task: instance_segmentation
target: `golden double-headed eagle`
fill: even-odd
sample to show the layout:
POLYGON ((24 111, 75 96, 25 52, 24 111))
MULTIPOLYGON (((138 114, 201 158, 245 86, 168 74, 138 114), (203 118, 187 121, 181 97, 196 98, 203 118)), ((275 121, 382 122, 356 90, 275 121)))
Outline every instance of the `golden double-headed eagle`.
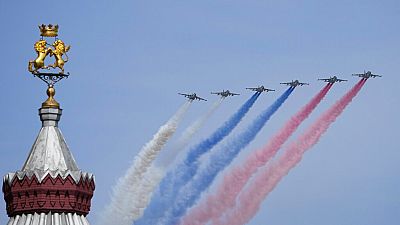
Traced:
POLYGON ((42 39, 38 41, 34 44, 34 48, 37 54, 37 58, 33 60, 29 61, 28 70, 32 73, 38 73, 40 69, 44 69, 57 68, 61 69, 60 73, 64 73, 64 64, 68 61, 68 57, 66 53, 70 50, 70 45, 66 46, 62 40, 56 39, 52 45, 49 45, 46 40, 43 39, 43 37, 58 37, 58 25, 52 26, 54 25, 44 25, 42 24, 39 28, 41 33, 42 39), (55 64, 45 65, 45 59, 50 53, 50 57, 55 57, 55 64), (63 55, 65 55, 66 59, 63 58, 63 55))

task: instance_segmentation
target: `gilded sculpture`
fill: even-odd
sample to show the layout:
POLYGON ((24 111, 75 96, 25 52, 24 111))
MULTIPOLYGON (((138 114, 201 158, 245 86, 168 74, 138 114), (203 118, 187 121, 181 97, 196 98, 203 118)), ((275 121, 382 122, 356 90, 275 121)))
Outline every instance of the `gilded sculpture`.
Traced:
POLYGON ((37 54, 37 59, 29 61, 28 68, 29 72, 35 74, 39 74, 42 69, 50 70, 51 68, 55 69, 58 68, 60 69, 59 74, 64 74, 64 66, 67 61, 68 63, 68 56, 66 53, 70 50, 70 46, 65 45, 63 41, 57 38, 58 34, 58 30, 59 26, 51 24, 47 25, 41 24, 39 28, 41 35, 41 39, 35 43, 34 48, 37 54), (46 66, 45 61, 48 55, 55 58, 55 62, 46 66), (50 46, 44 38, 45 37, 54 37, 55 39, 54 43, 50 46), (65 55, 65 59, 62 57, 65 55))
POLYGON ((52 50, 51 48, 47 48, 47 44, 46 40, 40 40, 35 43, 34 47, 37 54, 37 58, 34 60, 29 61, 29 63, 28 70, 32 73, 37 73, 39 69, 47 69, 48 67, 46 66, 44 61, 48 54, 52 52, 52 50))
POLYGON ((61 40, 57 40, 51 45, 54 47, 54 51, 53 48, 50 53, 50 56, 54 56, 56 60, 54 64, 49 66, 53 68, 57 68, 61 69, 62 73, 64 73, 64 66, 65 62, 68 62, 68 57, 66 54, 66 52, 68 52, 70 48, 70 46, 65 46, 64 42, 61 40), (62 56, 65 54, 66 55, 66 59, 64 60, 62 56))

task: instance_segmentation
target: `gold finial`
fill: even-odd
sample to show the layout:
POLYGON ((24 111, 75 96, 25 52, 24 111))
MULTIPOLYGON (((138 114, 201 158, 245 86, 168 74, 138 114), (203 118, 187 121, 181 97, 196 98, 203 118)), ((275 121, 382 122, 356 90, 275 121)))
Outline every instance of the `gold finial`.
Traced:
POLYGON ((42 108, 54 108, 59 109, 60 107, 59 103, 54 99, 55 91, 53 85, 49 85, 47 91, 48 99, 44 102, 42 104, 42 108))
POLYGON ((52 108, 59 109, 60 107, 59 103, 54 99, 55 92, 54 85, 61 80, 65 78, 69 77, 69 73, 64 71, 64 66, 67 61, 68 63, 68 57, 67 53, 70 49, 70 46, 65 44, 63 41, 57 38, 59 26, 57 25, 48 24, 48 25, 43 24, 39 26, 41 38, 35 43, 34 48, 36 52, 37 56, 35 60, 30 60, 28 64, 28 70, 36 77, 40 79, 48 85, 47 92, 48 97, 46 101, 42 103, 42 108, 52 108), (54 64, 46 64, 45 59, 46 61, 47 56, 54 57, 55 60, 54 64), (56 37, 52 45, 48 44, 48 37, 56 37), (58 71, 53 69, 59 69, 58 71))
POLYGON ((41 32, 41 36, 48 37, 57 37, 58 35, 58 30, 59 26, 58 25, 54 25, 54 26, 51 24, 47 25, 43 24, 39 26, 40 32, 41 32))

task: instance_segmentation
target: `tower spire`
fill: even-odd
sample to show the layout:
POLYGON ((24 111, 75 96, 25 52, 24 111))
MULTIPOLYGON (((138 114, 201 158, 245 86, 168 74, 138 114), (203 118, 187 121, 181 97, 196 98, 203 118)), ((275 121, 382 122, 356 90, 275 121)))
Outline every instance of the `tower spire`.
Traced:
POLYGON ((61 40, 57 39, 59 25, 39 25, 42 38, 34 45, 39 58, 29 62, 28 70, 34 75, 46 83, 48 99, 44 102, 39 110, 39 114, 42 126, 25 163, 21 170, 5 175, 2 188, 6 205, 7 213, 10 218, 8 224, 51 225, 90 225, 86 218, 90 210, 92 197, 95 187, 94 178, 92 174, 84 172, 79 169, 73 156, 69 149, 58 125, 62 114, 62 110, 59 103, 54 99, 55 91, 54 85, 64 78, 68 77, 69 73, 64 74, 64 61, 62 57, 70 48, 65 46, 61 40), (48 54, 55 57, 56 61, 53 65, 45 66, 45 59, 48 54), (48 44, 44 37, 55 37, 55 42, 47 49, 48 44), (59 72, 55 72, 50 69, 60 68, 59 72), (42 72, 45 68, 46 72, 42 72))

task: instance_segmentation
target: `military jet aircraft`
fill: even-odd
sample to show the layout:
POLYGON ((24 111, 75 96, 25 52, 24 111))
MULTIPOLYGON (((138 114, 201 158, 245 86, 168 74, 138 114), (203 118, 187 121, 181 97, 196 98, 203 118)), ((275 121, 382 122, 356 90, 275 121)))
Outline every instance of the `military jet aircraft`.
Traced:
POLYGON ((371 71, 367 71, 366 73, 364 70, 364 73, 358 74, 353 74, 351 75, 361 77, 367 79, 372 77, 373 78, 378 77, 382 77, 381 75, 377 75, 373 74, 372 73, 371 71))
POLYGON ((287 85, 293 87, 306 85, 310 85, 308 83, 304 83, 300 82, 297 80, 293 81, 293 80, 290 82, 284 82, 279 84, 287 85))
POLYGON ((322 78, 317 80, 319 80, 333 84, 336 82, 342 82, 347 81, 347 80, 336 78, 338 77, 334 76, 329 78, 322 78))
POLYGON ((197 96, 196 93, 190 94, 177 93, 180 95, 184 95, 183 96, 189 99, 189 101, 197 100, 201 101, 199 100, 207 101, 207 100, 197 96))
POLYGON ((224 98, 230 96, 241 95, 239 94, 230 92, 229 90, 224 90, 221 92, 211 92, 211 94, 214 94, 219 95, 224 98))
POLYGON ((264 92, 264 91, 268 92, 270 91, 274 91, 276 90, 266 88, 263 86, 259 86, 255 88, 246 88, 246 89, 260 93, 264 92))

